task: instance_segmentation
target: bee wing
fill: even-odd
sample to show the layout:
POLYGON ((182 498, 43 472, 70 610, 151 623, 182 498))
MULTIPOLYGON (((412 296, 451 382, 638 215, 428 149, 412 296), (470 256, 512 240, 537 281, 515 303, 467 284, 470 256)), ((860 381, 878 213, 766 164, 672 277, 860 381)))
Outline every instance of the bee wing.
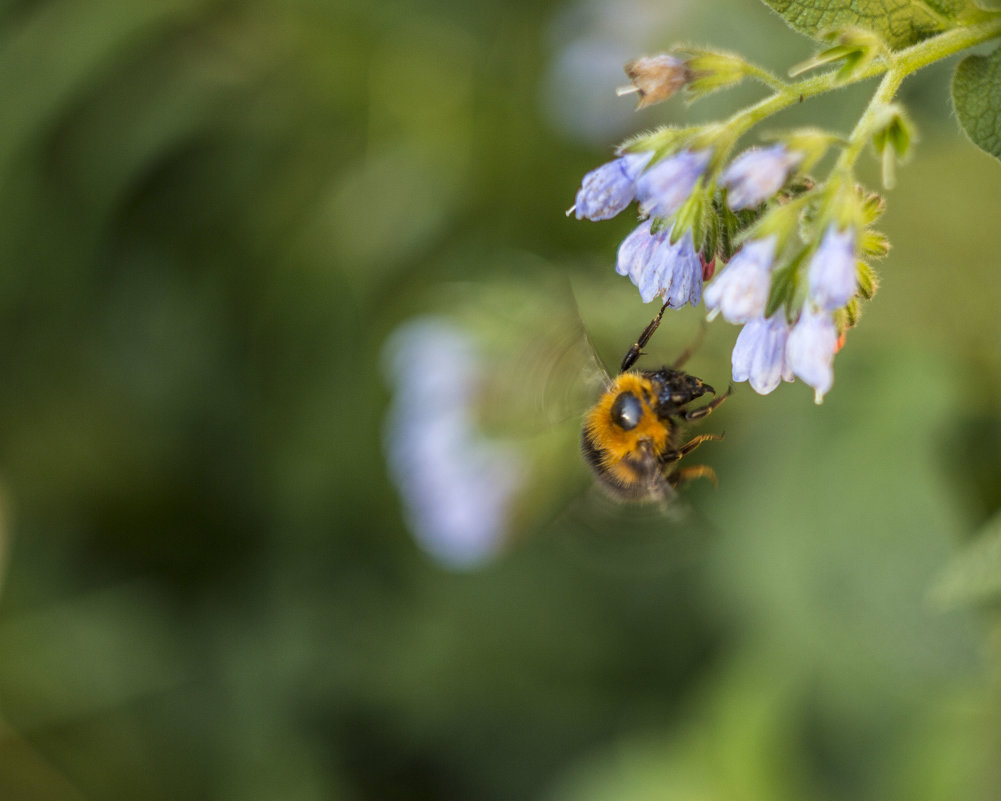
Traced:
POLYGON ((600 357, 589 334, 582 321, 576 301, 571 292, 569 299, 570 306, 564 309, 560 319, 551 326, 546 345, 538 347, 526 355, 527 378, 538 388, 536 404, 542 418, 549 424, 557 424, 572 418, 579 418, 595 401, 611 382, 610 374, 600 357))
POLYGON ((718 535, 712 524, 683 497, 676 493, 657 502, 640 504, 624 502, 611 497, 595 484, 564 504, 546 529, 553 536, 569 559, 583 563, 600 572, 626 572, 630 575, 668 575, 702 560, 718 535))
POLYGON ((486 429, 511 434, 535 434, 571 419, 579 420, 611 380, 584 326, 569 282, 563 277, 558 282, 526 289, 524 284, 496 284, 453 287, 453 292, 462 293, 453 308, 463 310, 464 326, 477 336, 487 367, 482 376, 478 396, 479 417, 486 429))

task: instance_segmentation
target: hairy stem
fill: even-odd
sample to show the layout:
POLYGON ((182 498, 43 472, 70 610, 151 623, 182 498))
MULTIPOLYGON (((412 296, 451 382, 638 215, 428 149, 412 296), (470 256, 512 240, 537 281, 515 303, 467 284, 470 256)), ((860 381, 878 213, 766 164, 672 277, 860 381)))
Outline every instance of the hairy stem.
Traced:
MULTIPOLYGON (((1001 16, 978 24, 953 29, 891 54, 888 59, 878 59, 847 80, 839 77, 837 69, 785 85, 757 103, 734 114, 725 124, 738 136, 768 117, 789 106, 811 97, 886 73, 886 77, 872 100, 885 103, 892 99, 904 78, 926 66, 976 45, 1001 36, 1001 16)), ((856 132, 864 130, 856 126, 856 132)))

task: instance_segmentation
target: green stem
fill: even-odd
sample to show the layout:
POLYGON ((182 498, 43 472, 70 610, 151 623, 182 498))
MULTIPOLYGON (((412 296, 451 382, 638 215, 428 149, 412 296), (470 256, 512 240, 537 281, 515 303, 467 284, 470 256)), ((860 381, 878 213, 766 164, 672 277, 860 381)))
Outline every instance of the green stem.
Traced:
POLYGON ((873 122, 883 109, 894 97, 904 79, 910 72, 895 67, 885 74, 865 111, 859 120, 851 134, 848 145, 843 149, 834 168, 834 172, 840 172, 847 175, 857 160, 872 132, 873 122))
POLYGON ((847 80, 838 77, 839 70, 833 70, 783 86, 772 94, 753 105, 734 114, 723 125, 734 134, 733 141, 759 122, 785 108, 808 98, 882 74, 887 73, 874 100, 878 98, 884 103, 892 99, 904 78, 926 66, 976 45, 1001 36, 1001 18, 995 17, 979 24, 955 28, 891 54, 888 61, 879 58, 847 80))
POLYGON ((754 64, 749 63, 745 66, 746 74, 764 84, 778 93, 782 93, 788 88, 788 84, 767 70, 754 64))

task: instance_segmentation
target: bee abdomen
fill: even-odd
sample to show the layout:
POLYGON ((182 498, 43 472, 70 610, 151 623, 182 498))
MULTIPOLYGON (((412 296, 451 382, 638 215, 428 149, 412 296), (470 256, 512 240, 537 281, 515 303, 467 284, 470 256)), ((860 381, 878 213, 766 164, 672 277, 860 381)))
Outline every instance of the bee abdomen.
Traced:
POLYGON ((599 446, 586 427, 582 432, 581 447, 583 456, 604 489, 614 496, 622 500, 643 500, 655 495, 664 481, 663 467, 657 457, 651 452, 638 451, 619 459, 614 459, 607 450, 599 446))

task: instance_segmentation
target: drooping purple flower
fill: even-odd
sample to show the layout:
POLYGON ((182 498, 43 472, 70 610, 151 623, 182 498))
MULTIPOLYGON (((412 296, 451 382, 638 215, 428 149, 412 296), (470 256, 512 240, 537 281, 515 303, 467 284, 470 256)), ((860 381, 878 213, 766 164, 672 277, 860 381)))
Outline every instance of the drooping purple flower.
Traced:
POLYGON ((640 203, 641 214, 656 217, 669 217, 677 212, 689 196, 708 165, 711 154, 709 150, 695 151, 683 150, 655 164, 639 176, 636 183, 636 196, 640 203))
POLYGON ((627 207, 635 197, 637 179, 643 169, 654 154, 646 153, 626 154, 593 170, 585 175, 571 211, 575 212, 577 219, 588 219, 594 221, 610 219, 627 207))
POLYGON ((651 234, 652 220, 647 220, 640 224, 621 244, 618 253, 616 271, 621 275, 627 275, 639 289, 643 302, 649 302, 659 296, 672 308, 678 309, 690 302, 694 307, 701 300, 703 267, 698 255, 695 251, 691 231, 687 232, 675 243, 671 245, 669 229, 651 234))
POLYGON ((710 311, 710 319, 720 312, 729 323, 746 323, 753 319, 764 315, 771 284, 771 273, 777 238, 773 235, 761 240, 751 240, 745 243, 724 269, 705 290, 705 302, 710 311))
POLYGON ((782 379, 790 381, 794 378, 785 361, 785 351, 789 328, 781 311, 770 318, 757 317, 745 325, 738 336, 732 354, 732 375, 735 382, 749 381, 753 390, 760 394, 768 394, 776 388, 782 379))
POLYGON ((808 289, 809 297, 816 306, 824 310, 833 311, 846 305, 856 293, 857 285, 857 272, 855 252, 855 231, 850 227, 840 231, 833 222, 826 230, 819 246, 814 254, 809 266, 808 275, 808 289))
POLYGON ((828 312, 813 309, 808 302, 804 308, 799 319, 790 332, 786 345, 786 364, 793 373, 815 390, 815 402, 820 404, 833 383, 833 359, 837 348, 838 334, 832 315, 828 312))
POLYGON ((764 148, 752 148, 745 151, 730 163, 721 175, 720 182, 727 190, 727 202, 731 209, 738 210, 756 206, 773 196, 785 185, 790 173, 803 161, 803 153, 791 151, 781 143, 764 148))

